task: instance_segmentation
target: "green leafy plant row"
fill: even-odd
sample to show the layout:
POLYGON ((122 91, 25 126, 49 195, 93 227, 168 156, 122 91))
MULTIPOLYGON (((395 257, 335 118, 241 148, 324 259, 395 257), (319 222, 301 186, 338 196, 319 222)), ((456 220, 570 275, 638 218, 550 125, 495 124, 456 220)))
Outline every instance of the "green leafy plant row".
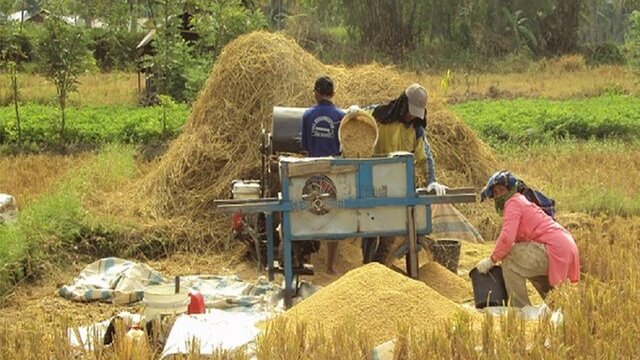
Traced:
POLYGON ((602 97, 557 101, 542 99, 525 99, 490 101, 475 101, 452 106, 454 110, 466 124, 478 132, 483 139, 491 143, 527 143, 544 142, 554 139, 613 139, 626 141, 636 139, 640 136, 640 99, 634 96, 616 95, 607 95, 602 97))
MULTIPOLYGON (((135 107, 96 107, 68 108, 66 135, 67 143, 76 144, 88 144, 97 145, 109 143, 144 144, 173 137, 179 133, 181 126, 185 123, 189 113, 189 108, 185 105, 172 103, 160 106, 143 108, 135 107)), ((21 107, 22 144, 44 148, 51 146, 56 146, 59 142, 59 131, 58 127, 59 111, 56 107, 36 104, 26 104, 21 107)), ((0 107, 0 144, 14 144, 18 142, 18 136, 15 124, 15 115, 13 107, 0 107)))

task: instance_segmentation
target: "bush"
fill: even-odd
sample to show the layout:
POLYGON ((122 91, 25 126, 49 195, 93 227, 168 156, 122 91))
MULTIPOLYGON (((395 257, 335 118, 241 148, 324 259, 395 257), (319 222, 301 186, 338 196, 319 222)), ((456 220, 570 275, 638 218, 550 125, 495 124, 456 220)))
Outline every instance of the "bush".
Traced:
POLYGON ((123 70, 129 70, 134 68, 136 57, 135 48, 145 34, 143 33, 96 28, 90 30, 91 41, 89 47, 92 52, 98 66, 102 71, 123 70))
POLYGON ((37 43, 38 35, 37 29, 29 26, 25 26, 20 34, 19 28, 16 24, 10 23, 0 23, 0 61, 12 61, 18 63, 18 64, 31 61, 35 58, 35 47, 37 43))
POLYGON ((584 57, 581 55, 564 55, 560 57, 551 61, 551 67, 559 72, 574 72, 586 69, 586 63, 584 57))
POLYGON ((619 47, 613 43, 603 43, 605 44, 590 45, 584 46, 583 53, 586 58, 586 63, 593 66, 604 65, 621 65, 625 63, 625 58, 619 47))

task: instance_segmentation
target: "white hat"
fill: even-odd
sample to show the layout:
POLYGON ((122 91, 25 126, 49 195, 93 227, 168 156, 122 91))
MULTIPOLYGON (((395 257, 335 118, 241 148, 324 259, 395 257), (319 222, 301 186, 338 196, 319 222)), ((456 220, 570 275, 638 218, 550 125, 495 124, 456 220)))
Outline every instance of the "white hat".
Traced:
POLYGON ((425 114, 425 109, 427 105, 427 93, 425 89, 419 83, 414 83, 405 90, 405 95, 408 97, 409 113, 415 117, 424 118, 425 114))

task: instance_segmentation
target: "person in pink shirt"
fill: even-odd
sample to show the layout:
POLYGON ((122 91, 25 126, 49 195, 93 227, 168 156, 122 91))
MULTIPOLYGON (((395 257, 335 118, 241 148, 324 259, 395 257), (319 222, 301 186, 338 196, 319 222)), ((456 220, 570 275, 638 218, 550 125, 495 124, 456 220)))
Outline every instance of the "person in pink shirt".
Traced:
POLYGON ((531 305, 526 286, 526 280, 529 279, 544 300, 551 289, 567 281, 574 283, 580 280, 580 268, 578 251, 575 241, 569 232, 546 213, 537 205, 529 201, 525 196, 518 192, 518 178, 507 171, 499 171, 492 175, 481 194, 481 198, 492 198, 497 212, 502 215, 502 228, 491 255, 481 260, 476 266, 479 272, 486 273, 494 266, 501 262, 505 285, 512 307, 522 307, 531 305))

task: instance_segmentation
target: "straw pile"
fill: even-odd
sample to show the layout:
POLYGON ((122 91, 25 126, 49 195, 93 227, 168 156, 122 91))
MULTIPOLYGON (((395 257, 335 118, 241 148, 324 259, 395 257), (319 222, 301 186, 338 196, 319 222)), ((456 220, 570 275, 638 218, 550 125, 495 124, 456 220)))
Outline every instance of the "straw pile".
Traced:
POLYGON ((479 188, 484 185, 489 175, 496 168, 496 161, 488 145, 479 140, 473 131, 468 127, 452 112, 445 107, 443 103, 435 101, 434 107, 429 104, 427 131, 428 139, 434 154, 437 172, 445 176, 438 176, 443 179, 443 183, 452 186, 470 186, 474 185, 479 188))
MULTIPOLYGON (((353 104, 363 105, 386 102, 399 96, 409 83, 415 81, 391 68, 374 64, 351 69, 337 66, 325 66, 286 36, 264 32, 257 32, 239 37, 227 45, 217 60, 207 81, 196 102, 180 136, 173 142, 158 166, 136 185, 134 192, 127 199, 135 214, 152 220, 171 219, 173 227, 186 233, 191 229, 207 230, 207 234, 192 233, 189 238, 219 238, 227 233, 221 229, 229 229, 227 217, 212 216, 213 200, 230 197, 230 182, 235 179, 259 178, 260 157, 258 148, 261 128, 270 129, 272 106, 289 106, 306 107, 313 104, 312 87, 316 76, 327 74, 332 77, 336 85, 335 104, 345 108, 353 104), (176 226, 177 218, 192 225, 176 226), (195 226, 193 222, 201 223, 207 226, 195 226)), ((429 109, 441 109, 435 112, 430 111, 428 132, 439 172, 455 170, 461 182, 471 182, 480 186, 494 167, 492 153, 436 99, 431 95, 429 109)))
POLYGON ((472 295, 470 284, 464 281, 464 280, 436 262, 429 262, 419 268, 419 280, 423 282, 436 291, 447 298, 455 302, 462 302, 470 298, 472 295))
POLYGON ((394 338, 399 326, 409 326, 419 330, 438 329, 442 321, 450 318, 459 310, 456 304, 422 283, 409 278, 377 263, 372 263, 350 271, 342 277, 292 308, 283 315, 289 321, 304 323, 314 326, 320 326, 329 331, 346 327, 350 324, 355 324, 376 343, 394 338))
POLYGON ((355 113, 347 115, 342 119, 339 130, 342 155, 348 158, 368 158, 373 156, 378 134, 376 122, 371 115, 363 111, 359 111, 355 113))

